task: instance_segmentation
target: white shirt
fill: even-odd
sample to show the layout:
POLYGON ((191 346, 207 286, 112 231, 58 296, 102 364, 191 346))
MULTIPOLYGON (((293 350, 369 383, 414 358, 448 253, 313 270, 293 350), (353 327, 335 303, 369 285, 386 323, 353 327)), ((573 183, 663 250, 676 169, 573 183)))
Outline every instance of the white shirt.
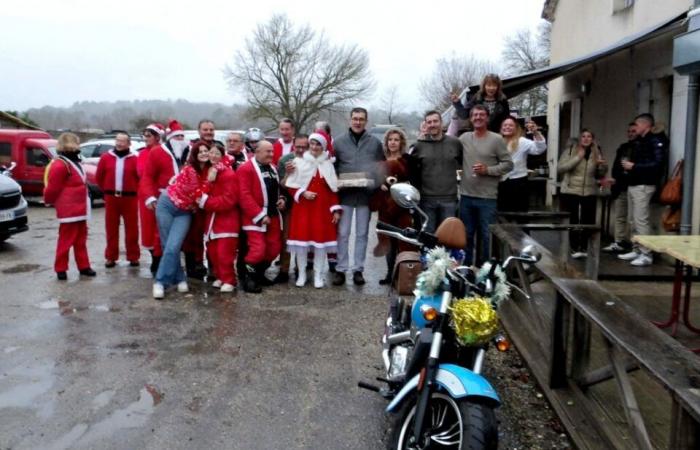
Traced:
POLYGON ((545 139, 533 141, 523 137, 519 137, 518 146, 515 152, 511 153, 514 166, 513 170, 502 177, 502 180, 522 178, 528 176, 527 167, 527 159, 528 155, 539 155, 545 152, 547 148, 545 139))

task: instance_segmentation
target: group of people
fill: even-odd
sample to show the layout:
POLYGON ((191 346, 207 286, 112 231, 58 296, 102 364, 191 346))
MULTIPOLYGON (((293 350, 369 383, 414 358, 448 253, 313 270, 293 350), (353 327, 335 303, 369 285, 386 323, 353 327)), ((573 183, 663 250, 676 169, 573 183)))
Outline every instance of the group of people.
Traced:
MULTIPOLYGON (((388 191, 392 183, 409 182, 421 192, 420 206, 427 216, 426 231, 434 231, 445 218, 459 216, 466 226, 465 264, 478 264, 489 257, 489 226, 496 221, 497 212, 527 212, 529 200, 527 158, 547 151, 545 139, 535 122, 527 121, 524 130, 511 114, 498 75, 486 75, 477 94, 464 105, 454 95, 455 116, 446 131, 439 111, 426 112, 418 140, 410 148, 402 128, 389 128, 382 142, 367 131, 368 112, 363 108, 352 108, 348 130, 334 138, 328 123, 318 122, 310 135, 296 132, 294 122, 284 118, 278 125, 279 138, 270 143, 259 129, 229 133, 225 143, 215 140, 215 123, 203 119, 198 125, 199 138, 187 142, 181 125, 173 119, 167 127, 155 122, 142 130, 146 146, 137 153, 131 150, 128 134, 117 134, 114 148, 101 156, 95 177, 105 196, 105 267, 114 267, 118 258, 120 220, 124 222, 127 260, 132 267, 140 264, 139 225, 141 246, 150 252, 154 299, 162 299, 169 285, 186 293, 189 278, 207 279, 223 292, 232 292, 240 282, 245 292, 260 293, 265 286, 289 281, 291 261, 295 261, 297 287, 307 283, 307 266, 312 269, 315 288, 324 287, 326 266, 332 273, 332 284, 343 285, 349 272, 355 285, 363 285, 371 213, 377 210, 378 220, 401 227, 418 226, 410 212, 395 204, 388 191), (274 280, 267 279, 265 271, 279 257, 280 271, 274 280), (350 239, 353 220, 355 226, 353 260, 350 264, 350 239), (457 120, 468 120, 468 131, 461 133, 457 120), (184 252, 185 268, 180 263, 184 252)), ((58 137, 58 156, 46 170, 45 203, 55 205, 60 226, 54 267, 59 280, 66 280, 69 248, 73 247, 80 274, 95 276, 86 251, 87 222, 90 212, 85 173, 79 162, 79 139, 69 132, 58 137)), ((662 171, 665 145, 651 130, 655 122, 650 114, 642 114, 630 125, 629 142, 618 154, 613 169, 616 191, 627 190, 635 233, 649 232, 648 205, 662 171)), ((562 151, 557 170, 562 177, 560 206, 571 214, 571 223, 594 223, 598 181, 608 168, 592 132, 583 129, 574 145, 562 151)), ((387 274, 379 283, 390 284, 400 243, 380 236, 373 255, 386 257, 387 274)), ((645 248, 637 248, 619 256, 635 265, 651 264, 651 255, 645 248)), ((573 258, 586 257, 586 235, 572 231, 571 244, 573 258)))

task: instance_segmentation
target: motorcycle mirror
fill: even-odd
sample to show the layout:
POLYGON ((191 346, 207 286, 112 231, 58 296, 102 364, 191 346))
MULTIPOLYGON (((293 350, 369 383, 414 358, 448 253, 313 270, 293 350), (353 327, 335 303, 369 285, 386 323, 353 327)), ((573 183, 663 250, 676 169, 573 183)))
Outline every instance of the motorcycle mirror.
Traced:
POLYGON ((416 208, 420 201, 420 194, 417 189, 408 183, 395 183, 390 188, 390 193, 392 198, 400 207, 408 209, 416 208))
POLYGON ((520 258, 528 261, 534 263, 538 262, 541 259, 542 255, 538 248, 533 245, 526 245, 522 250, 520 254, 520 258))

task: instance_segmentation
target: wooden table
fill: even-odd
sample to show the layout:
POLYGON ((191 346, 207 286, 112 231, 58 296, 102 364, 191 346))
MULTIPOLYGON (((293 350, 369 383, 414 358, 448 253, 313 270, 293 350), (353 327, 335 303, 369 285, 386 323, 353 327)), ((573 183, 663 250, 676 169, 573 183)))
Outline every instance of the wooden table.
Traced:
MULTIPOLYGON (((665 322, 652 322, 660 328, 673 327, 672 336, 676 335, 681 313, 681 291, 683 284, 685 271, 685 288, 682 312, 683 323, 690 331, 700 334, 700 328, 697 328, 690 323, 689 314, 690 292, 691 288, 693 268, 700 268, 700 235, 667 235, 663 236, 634 236, 632 240, 640 245, 659 253, 665 253, 676 259, 673 290, 671 318, 665 322)), ((700 352, 700 349, 694 349, 693 352, 700 352)))

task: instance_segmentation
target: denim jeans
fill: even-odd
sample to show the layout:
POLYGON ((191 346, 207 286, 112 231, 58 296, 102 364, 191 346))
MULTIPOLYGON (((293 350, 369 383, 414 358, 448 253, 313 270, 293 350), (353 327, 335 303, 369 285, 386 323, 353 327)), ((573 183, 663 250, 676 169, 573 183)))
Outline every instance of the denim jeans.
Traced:
POLYGON ((432 233, 434 233, 437 228, 444 219, 451 217, 455 217, 457 206, 456 200, 446 200, 426 199, 422 199, 420 203, 420 208, 425 212, 428 217, 428 224, 425 231, 432 233))
POLYGON ((349 259, 349 240, 351 232, 353 213, 355 214, 355 234, 354 261, 353 272, 363 272, 368 240, 368 234, 370 218, 371 213, 368 206, 355 206, 341 205, 342 209, 342 213, 338 228, 338 239, 337 272, 346 272, 350 268, 349 259))
POLYGON ((182 244, 188 232, 192 218, 192 214, 188 211, 177 208, 172 202, 167 194, 161 194, 158 200, 156 208, 156 216, 163 252, 155 278, 157 282, 161 283, 165 286, 174 285, 186 280, 186 276, 181 264, 180 255, 182 244))
POLYGON ((465 196, 461 196, 460 201, 460 218, 465 224, 467 231, 467 246, 465 250, 465 264, 472 264, 474 261, 474 239, 478 230, 481 247, 481 254, 477 264, 488 259, 490 252, 490 244, 489 225, 495 223, 497 208, 497 200, 465 196))

